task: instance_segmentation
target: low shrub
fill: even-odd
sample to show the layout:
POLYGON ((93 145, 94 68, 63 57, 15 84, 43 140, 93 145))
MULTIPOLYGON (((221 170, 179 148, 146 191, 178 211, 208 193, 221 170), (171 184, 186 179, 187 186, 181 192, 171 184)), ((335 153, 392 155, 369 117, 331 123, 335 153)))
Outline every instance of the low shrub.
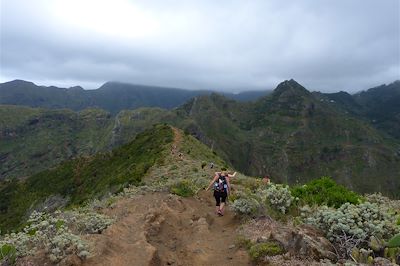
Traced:
POLYGON ((234 179, 234 181, 246 188, 249 189, 254 192, 255 191, 260 188, 264 186, 264 184, 261 179, 245 177, 244 178, 240 178, 234 179))
POLYGON ((285 252, 283 248, 278 243, 272 242, 262 242, 264 243, 259 243, 252 245, 249 251, 250 258, 255 261, 259 261, 260 260, 266 256, 273 256, 277 255, 282 254, 285 252))
POLYGON ((4 244, 0 246, 0 262, 2 262, 1 266, 2 265, 11 265, 15 263, 16 257, 16 248, 12 245, 8 244, 4 244))
POLYGON ((400 247, 400 234, 398 234, 394 236, 389 240, 387 245, 389 248, 400 247))
POLYGON ((252 245, 252 244, 251 240, 241 235, 239 235, 236 240, 236 245, 240 248, 250 249, 252 245))
POLYGON ((347 202, 349 203, 356 204, 360 202, 361 197, 356 193, 352 191, 347 189, 343 186, 337 184, 334 180, 329 177, 323 177, 318 179, 313 180, 302 186, 296 186, 291 189, 292 196, 299 198, 304 204, 313 205, 326 205, 332 207, 339 208, 343 204, 347 202))
POLYGON ((79 210, 68 211, 63 214, 63 218, 69 226, 69 227, 74 229, 80 234, 84 233, 85 234, 89 233, 90 234, 100 233, 110 225, 113 223, 113 219, 109 217, 95 212, 82 209, 77 209, 79 210))
POLYGON ((196 190, 196 188, 193 183, 189 180, 185 179, 180 181, 179 181, 171 186, 170 188, 170 192, 177 195, 184 197, 189 197, 194 195, 196 190))
POLYGON ((259 203, 255 199, 251 198, 240 198, 236 200, 235 200, 231 206, 231 207, 234 211, 235 212, 241 215, 251 215, 256 213, 259 207, 259 203))
MULTIPOLYGON (((395 212, 400 212, 400 200, 396 200, 388 198, 389 197, 384 196, 380 193, 372 193, 374 194, 369 194, 365 195, 366 202, 367 201, 373 203, 375 203, 381 206, 384 206, 388 208, 388 211, 395 212)), ((400 221, 400 216, 399 218, 399 223, 400 221)))
POLYGON ((9 262, 17 258, 35 254, 39 250, 44 251, 50 260, 54 263, 58 263, 68 255, 74 254, 83 259, 89 255, 88 245, 79 237, 79 233, 97 233, 102 231, 112 223, 113 219, 101 214, 96 213, 86 208, 82 208, 65 212, 56 211, 52 214, 33 211, 29 218, 26 225, 21 232, 8 234, 0 237, 0 264, 4 262, 9 262))
POLYGON ((89 254, 88 247, 84 241, 79 236, 72 233, 66 226, 66 221, 61 218, 40 212, 36 212, 34 211, 28 219, 28 224, 21 232, 8 234, 4 236, 0 239, 0 246, 11 246, 15 248, 15 257, 23 257, 29 255, 34 255, 39 250, 43 250, 52 262, 57 263, 70 254, 75 254, 81 258, 86 258, 89 254))
POLYGON ((387 209, 375 204, 369 202, 365 202, 358 205, 347 203, 343 204, 340 208, 336 209, 323 206, 318 209, 311 212, 310 209, 303 208, 302 215, 306 217, 305 222, 321 229, 330 241, 337 245, 342 255, 349 255, 352 248, 360 246, 365 247, 372 236, 378 239, 387 239, 400 231, 400 229, 396 224, 395 217, 387 212, 387 209))
POLYGON ((261 196, 263 201, 267 204, 269 203, 270 206, 274 209, 284 214, 287 211, 291 204, 294 198, 292 196, 288 186, 282 185, 270 185, 265 189, 263 189, 258 191, 261 196))

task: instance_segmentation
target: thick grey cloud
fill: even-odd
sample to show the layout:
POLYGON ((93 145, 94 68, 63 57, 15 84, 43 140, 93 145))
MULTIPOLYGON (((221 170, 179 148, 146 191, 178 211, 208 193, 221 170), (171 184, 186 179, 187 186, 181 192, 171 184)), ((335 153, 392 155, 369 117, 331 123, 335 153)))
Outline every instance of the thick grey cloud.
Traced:
POLYGON ((199 89, 241 90, 271 88, 284 79, 293 78, 312 90, 331 91, 345 90, 356 91, 400 79, 400 5, 398 0, 353 0, 323 1, 306 0, 272 1, 196 1, 150 0, 144 1, 112 0, 2 0, 0 23, 0 81, 7 81, 15 78, 30 80, 39 84, 66 86, 81 85, 87 88, 95 88, 106 81, 112 80, 136 83, 199 89))

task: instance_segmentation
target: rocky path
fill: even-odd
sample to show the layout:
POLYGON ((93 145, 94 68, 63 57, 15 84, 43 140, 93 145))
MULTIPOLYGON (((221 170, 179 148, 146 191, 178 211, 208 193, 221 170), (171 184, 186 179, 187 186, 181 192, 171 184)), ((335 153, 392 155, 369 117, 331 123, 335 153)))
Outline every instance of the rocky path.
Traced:
MULTIPOLYGON (((209 266, 218 265, 249 265, 249 259, 246 251, 235 247, 236 236, 239 223, 235 218, 232 212, 228 209, 223 217, 218 216, 214 213, 215 205, 212 193, 202 190, 194 198, 185 198, 161 192, 148 192, 129 198, 120 199, 112 208, 106 210, 106 214, 116 218, 116 222, 108 228, 100 235, 91 235, 89 241, 91 243, 93 256, 84 262, 84 265, 139 265, 192 265, 196 266, 205 265, 209 266)), ((182 138, 181 131, 174 129, 174 142, 171 150, 172 160, 183 163, 189 159, 179 155, 182 138)))
POLYGON ((249 260, 246 251, 238 249, 234 246, 236 237, 236 231, 239 223, 228 209, 224 217, 216 216, 213 212, 212 194, 202 191, 197 199, 193 198, 183 198, 165 193, 149 193, 118 202, 114 208, 109 210, 109 215, 116 216, 118 220, 101 235, 94 235, 90 240, 94 247, 92 252, 94 256, 86 261, 83 265, 249 265, 249 260))

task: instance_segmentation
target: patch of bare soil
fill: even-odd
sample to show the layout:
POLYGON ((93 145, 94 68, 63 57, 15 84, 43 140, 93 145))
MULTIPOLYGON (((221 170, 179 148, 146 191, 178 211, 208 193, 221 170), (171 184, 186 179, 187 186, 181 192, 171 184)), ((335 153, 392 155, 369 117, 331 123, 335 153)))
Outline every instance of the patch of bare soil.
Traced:
POLYGON ((84 265, 222 265, 251 265, 246 251, 238 249, 234 246, 239 223, 228 209, 224 217, 215 216, 213 199, 210 192, 201 191, 197 198, 183 198, 165 193, 149 193, 132 198, 128 198, 118 201, 114 208, 107 210, 107 214, 117 217, 117 221, 100 235, 92 235, 89 239, 93 248, 92 252, 93 256, 84 262, 84 265))

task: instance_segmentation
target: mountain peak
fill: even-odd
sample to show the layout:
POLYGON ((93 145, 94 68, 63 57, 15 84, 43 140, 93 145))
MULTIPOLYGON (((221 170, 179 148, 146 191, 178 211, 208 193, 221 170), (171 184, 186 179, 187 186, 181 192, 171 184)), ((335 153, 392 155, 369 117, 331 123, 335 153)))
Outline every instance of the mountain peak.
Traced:
POLYGON ((67 89, 70 91, 84 91, 84 89, 80 86, 74 86, 67 89))
POLYGON ((13 80, 8 82, 2 83, 5 84, 21 85, 33 85, 37 86, 32 82, 18 79, 15 79, 17 80, 13 80))
POLYGON ((276 97, 289 97, 302 96, 311 95, 311 93, 301 85, 293 79, 289 79, 291 80, 286 80, 280 83, 277 87, 273 92, 273 96, 276 97))

